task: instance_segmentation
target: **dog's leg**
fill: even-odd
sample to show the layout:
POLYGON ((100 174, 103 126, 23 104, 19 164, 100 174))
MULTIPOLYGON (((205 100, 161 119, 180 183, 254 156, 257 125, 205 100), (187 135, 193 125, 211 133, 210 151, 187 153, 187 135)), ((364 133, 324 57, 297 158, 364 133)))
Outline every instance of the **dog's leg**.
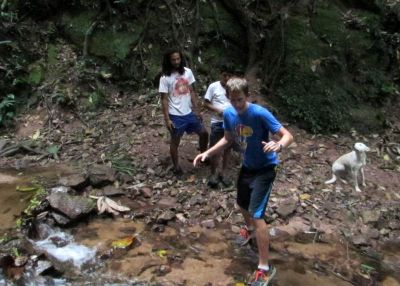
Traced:
POLYGON ((356 192, 361 192, 361 190, 358 185, 358 174, 357 174, 359 170, 356 168, 352 168, 352 172, 354 183, 355 188, 356 192))
POLYGON ((366 187, 364 186, 366 186, 364 172, 363 167, 361 167, 360 170, 362 177, 362 186, 366 187))
POLYGON ((325 181, 325 184, 331 184, 335 182, 337 178, 335 174, 332 174, 332 178, 329 180, 325 181))

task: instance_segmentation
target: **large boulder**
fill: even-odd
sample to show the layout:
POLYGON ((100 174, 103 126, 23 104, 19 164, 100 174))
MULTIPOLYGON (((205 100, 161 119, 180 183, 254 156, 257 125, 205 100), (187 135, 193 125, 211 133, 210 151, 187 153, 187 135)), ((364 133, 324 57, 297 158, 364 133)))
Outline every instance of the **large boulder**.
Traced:
POLYGON ((71 219, 75 219, 81 216, 89 213, 93 210, 97 203, 92 199, 80 196, 74 196, 64 193, 52 193, 46 198, 49 202, 51 207, 60 212, 64 214, 71 219))

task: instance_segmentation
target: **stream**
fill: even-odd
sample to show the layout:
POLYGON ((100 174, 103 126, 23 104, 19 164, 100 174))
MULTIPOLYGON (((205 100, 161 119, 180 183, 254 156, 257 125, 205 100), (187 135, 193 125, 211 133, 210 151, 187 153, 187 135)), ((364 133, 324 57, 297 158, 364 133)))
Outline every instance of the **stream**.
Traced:
MULTIPOLYGON (((235 242, 237 234, 229 223, 218 223, 215 228, 202 227, 198 225, 184 225, 178 222, 172 221, 160 229, 153 228, 143 219, 138 219, 127 216, 117 216, 91 214, 66 227, 44 226, 45 237, 38 239, 27 239, 33 250, 37 255, 27 254, 32 263, 28 262, 21 281, 33 281, 31 285, 80 285, 93 282, 97 285, 225 285, 242 286, 257 265, 257 256, 249 245, 240 246, 235 242), (50 261, 52 266, 39 277, 34 275, 37 265, 50 261)), ((347 271, 357 272, 354 261, 368 261, 345 243, 324 243, 313 240, 280 237, 276 229, 271 229, 271 260, 278 270, 273 285, 279 286, 303 285, 312 286, 330 286, 363 285, 348 281, 340 273, 344 267, 348 267, 347 271)), ((16 191, 17 186, 29 185, 33 182, 40 182, 47 186, 54 186, 59 178, 75 172, 72 167, 58 167, 33 169, 28 172, 18 172, 14 170, 1 170, 0 175, 0 201, 2 206, 0 213, 0 234, 2 238, 15 229, 17 219, 28 204, 32 194, 16 191)), ((399 250, 387 248, 383 259, 399 260, 399 250)), ((386 273, 379 285, 399 285, 398 281, 386 273)), ((0 271, 0 285, 12 285, 12 280, 8 279, 7 271, 0 271)), ((0 254, 4 254, 0 243, 0 254)))

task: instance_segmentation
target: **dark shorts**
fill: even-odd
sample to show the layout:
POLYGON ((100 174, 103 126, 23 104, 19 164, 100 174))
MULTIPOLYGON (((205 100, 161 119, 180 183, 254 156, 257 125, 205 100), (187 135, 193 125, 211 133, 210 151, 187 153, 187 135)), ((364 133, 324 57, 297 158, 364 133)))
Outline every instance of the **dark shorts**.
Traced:
POLYGON ((224 137, 224 133, 223 122, 220 122, 216 123, 212 123, 211 126, 211 131, 210 136, 209 147, 211 147, 215 145, 218 141, 224 137))
MULTIPOLYGON (((210 148, 215 145, 218 141, 224 137, 224 133, 223 122, 220 122, 216 123, 212 123, 211 126, 211 131, 210 135, 209 146, 210 148)), ((240 147, 237 142, 235 142, 229 147, 231 148, 235 151, 240 153, 241 148, 240 147)))
POLYGON ((203 124, 202 123, 198 117, 192 112, 187 115, 181 116, 173 115, 169 114, 169 116, 172 122, 173 122, 174 128, 171 132, 171 136, 174 137, 182 137, 185 132, 188 133, 200 133, 204 128, 203 124))
POLYGON ((248 211, 252 217, 252 218, 259 219, 263 218, 269 199, 272 189, 273 183, 275 179, 276 175, 275 165, 263 168, 256 170, 251 170, 243 166, 240 171, 238 180, 237 185, 238 192, 237 193, 237 204, 242 208, 248 211))

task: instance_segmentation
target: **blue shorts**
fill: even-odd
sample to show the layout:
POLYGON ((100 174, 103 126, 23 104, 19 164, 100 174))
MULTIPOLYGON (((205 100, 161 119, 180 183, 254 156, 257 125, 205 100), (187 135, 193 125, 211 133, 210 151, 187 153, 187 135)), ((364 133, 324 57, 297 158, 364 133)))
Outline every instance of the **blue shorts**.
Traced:
POLYGON ((260 219, 264 217, 265 212, 269 199, 272 189, 273 183, 275 179, 276 175, 275 165, 274 165, 256 170, 252 170, 247 168, 243 166, 240 171, 238 180, 237 185, 238 192, 237 193, 237 204, 242 208, 248 211, 253 219, 260 219))
POLYGON ((174 137, 182 137, 185 132, 188 133, 195 133, 199 134, 204 128, 203 124, 202 123, 198 117, 192 112, 187 115, 181 116, 173 115, 169 114, 169 116, 174 126, 173 130, 171 132, 171 136, 174 137))

